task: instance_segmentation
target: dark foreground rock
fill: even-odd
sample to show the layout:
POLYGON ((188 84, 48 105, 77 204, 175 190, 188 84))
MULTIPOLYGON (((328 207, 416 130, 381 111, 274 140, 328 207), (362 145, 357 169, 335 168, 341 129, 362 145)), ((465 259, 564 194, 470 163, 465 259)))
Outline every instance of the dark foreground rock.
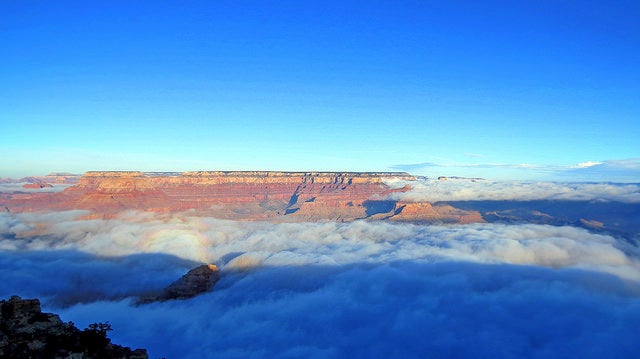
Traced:
POLYGON ((82 331, 75 327, 72 322, 64 323, 58 315, 50 313, 42 313, 39 299, 22 299, 16 295, 7 300, 0 301, 0 358, 63 358, 84 359, 103 358, 144 359, 149 358, 145 349, 132 349, 114 344, 107 337, 107 332, 112 329, 108 323, 97 323, 82 331))

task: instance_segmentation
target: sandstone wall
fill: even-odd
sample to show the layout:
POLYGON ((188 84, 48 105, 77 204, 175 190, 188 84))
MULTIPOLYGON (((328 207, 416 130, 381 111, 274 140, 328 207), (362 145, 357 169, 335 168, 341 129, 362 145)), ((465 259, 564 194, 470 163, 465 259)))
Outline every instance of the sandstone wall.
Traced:
POLYGON ((396 203, 385 199, 390 193, 410 190, 410 186, 393 190, 384 183, 385 179, 394 178, 410 181, 416 178, 404 172, 287 172, 265 171, 209 171, 187 172, 93 171, 84 174, 76 184, 59 193, 47 194, 21 194, 0 196, 0 204, 8 211, 19 211, 84 209, 92 212, 89 218, 110 217, 124 210, 167 212, 195 210, 195 214, 222 218, 255 220, 260 219, 286 218, 290 220, 329 220, 348 221, 361 218, 378 219, 394 219, 400 221, 458 222, 475 221, 479 218, 466 212, 440 207, 435 209, 428 203, 396 203))

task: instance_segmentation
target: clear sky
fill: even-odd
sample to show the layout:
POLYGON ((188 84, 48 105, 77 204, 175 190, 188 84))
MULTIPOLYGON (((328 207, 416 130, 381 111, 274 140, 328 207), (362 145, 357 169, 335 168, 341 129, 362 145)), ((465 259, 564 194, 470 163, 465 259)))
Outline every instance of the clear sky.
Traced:
POLYGON ((0 178, 44 174, 54 171, 81 172, 88 170, 340 170, 363 171, 407 170, 414 174, 476 176, 498 179, 536 179, 640 181, 640 1, 625 1, 411 1, 232 1, 148 1, 70 2, 2 1, 0 16, 0 178))

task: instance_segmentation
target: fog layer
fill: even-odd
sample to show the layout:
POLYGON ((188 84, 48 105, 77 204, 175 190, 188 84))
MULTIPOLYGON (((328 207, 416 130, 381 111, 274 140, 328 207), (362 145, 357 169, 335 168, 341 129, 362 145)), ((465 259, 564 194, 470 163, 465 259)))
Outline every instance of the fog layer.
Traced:
POLYGON ((44 307, 81 326, 98 321, 112 322, 114 342, 149 348, 152 357, 356 357, 473 357, 629 356, 640 349, 634 333, 640 325, 640 265, 637 248, 610 237, 571 227, 482 224, 459 226, 426 226, 359 221, 351 223, 289 223, 239 222, 189 216, 128 212, 113 220, 77 220, 80 211, 42 214, 0 215, 0 266, 5 278, 0 284, 0 296, 18 295, 41 297, 44 307), (212 292, 186 301, 171 301, 135 307, 135 297, 164 287, 199 262, 213 262, 221 267, 223 276, 212 292))

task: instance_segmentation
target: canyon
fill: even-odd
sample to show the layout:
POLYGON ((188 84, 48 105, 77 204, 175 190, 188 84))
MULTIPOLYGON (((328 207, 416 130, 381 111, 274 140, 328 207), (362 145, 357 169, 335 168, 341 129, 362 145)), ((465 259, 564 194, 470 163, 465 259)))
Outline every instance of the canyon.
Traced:
POLYGON ((122 211, 131 210, 153 212, 189 212, 195 215, 237 220, 307 221, 351 221, 359 219, 423 223, 471 223, 483 221, 479 212, 458 209, 446 204, 433 204, 426 202, 405 202, 388 199, 391 193, 409 191, 416 177, 404 172, 297 172, 249 171, 148 172, 129 171, 91 171, 75 179, 71 176, 51 175, 42 180, 32 180, 31 191, 4 192, 0 194, 0 208, 13 213, 55 210, 85 210, 89 212, 84 218, 111 218, 122 211), (37 188, 46 188, 49 182, 69 186, 60 191, 37 192, 37 188), (408 184, 400 188, 391 188, 386 181, 391 179, 400 180, 408 184))

